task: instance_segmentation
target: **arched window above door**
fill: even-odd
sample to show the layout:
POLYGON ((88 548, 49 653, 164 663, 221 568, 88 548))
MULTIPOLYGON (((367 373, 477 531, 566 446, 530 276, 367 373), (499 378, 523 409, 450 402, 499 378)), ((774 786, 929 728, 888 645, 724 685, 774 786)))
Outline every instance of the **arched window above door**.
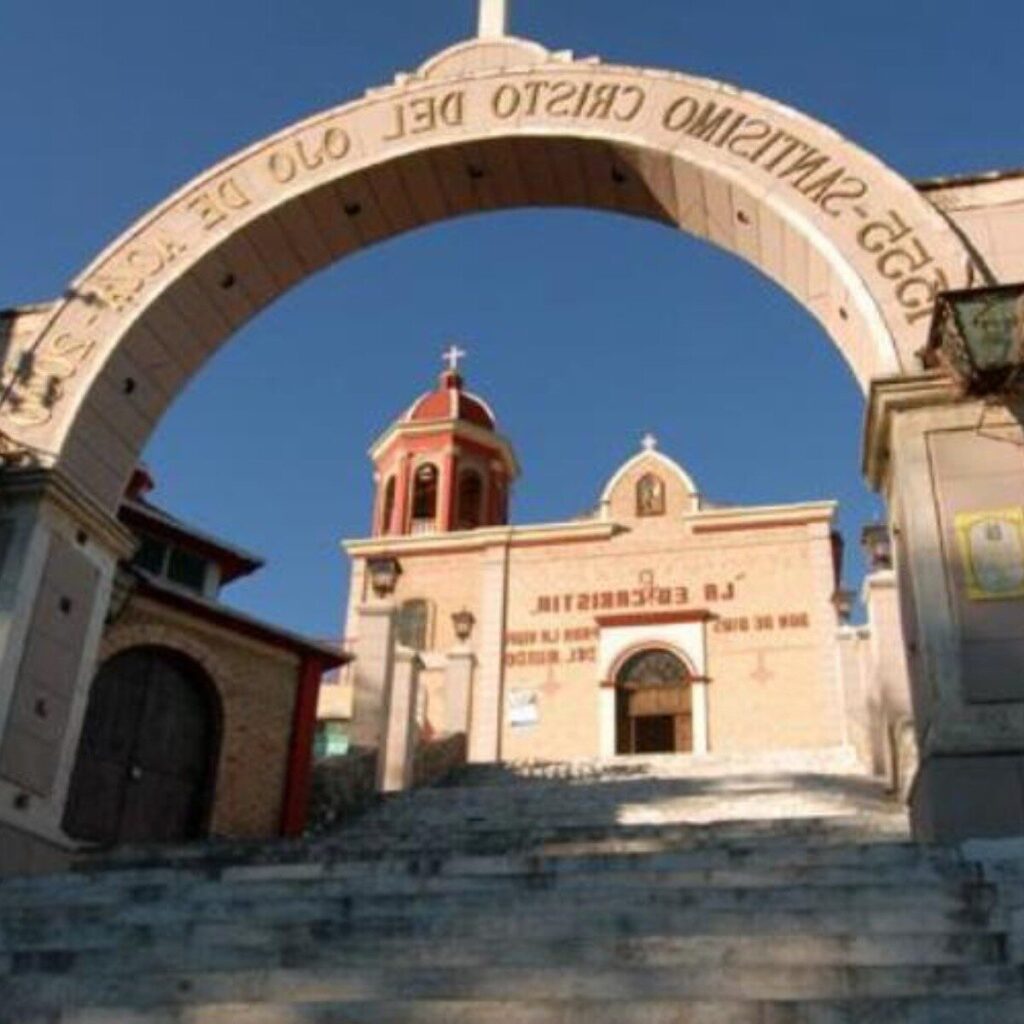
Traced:
POLYGON ((645 473, 636 484, 636 514, 640 517, 660 516, 665 514, 665 484, 661 477, 654 473, 645 473))
POLYGON ((637 652, 628 658, 616 675, 616 683, 621 685, 646 686, 659 686, 686 681, 690 676, 690 672, 682 659, 668 650, 661 648, 651 648, 637 652))

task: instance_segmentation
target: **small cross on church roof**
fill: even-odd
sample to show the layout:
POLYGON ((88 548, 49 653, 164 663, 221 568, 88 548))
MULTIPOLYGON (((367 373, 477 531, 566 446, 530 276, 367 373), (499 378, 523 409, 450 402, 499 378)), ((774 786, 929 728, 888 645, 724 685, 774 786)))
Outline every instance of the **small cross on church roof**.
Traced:
POLYGON ((643 450, 649 452, 654 451, 657 447, 658 442, 656 437, 649 432, 642 438, 641 444, 643 450))
POLYGON ((460 349, 457 345, 452 344, 447 351, 443 353, 443 358, 447 363, 449 371, 457 374, 459 366, 459 361, 467 355, 466 350, 460 349))

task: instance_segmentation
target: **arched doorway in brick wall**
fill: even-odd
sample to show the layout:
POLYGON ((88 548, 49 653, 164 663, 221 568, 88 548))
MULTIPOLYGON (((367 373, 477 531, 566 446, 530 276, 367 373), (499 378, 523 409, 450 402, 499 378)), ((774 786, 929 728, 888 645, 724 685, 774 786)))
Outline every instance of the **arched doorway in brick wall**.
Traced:
POLYGON ((200 837, 206 830, 220 740, 220 708, 214 685, 199 664, 179 652, 165 647, 141 646, 118 652, 101 666, 92 685, 71 782, 64 820, 65 831, 73 838, 106 845, 128 843, 187 840, 200 837))

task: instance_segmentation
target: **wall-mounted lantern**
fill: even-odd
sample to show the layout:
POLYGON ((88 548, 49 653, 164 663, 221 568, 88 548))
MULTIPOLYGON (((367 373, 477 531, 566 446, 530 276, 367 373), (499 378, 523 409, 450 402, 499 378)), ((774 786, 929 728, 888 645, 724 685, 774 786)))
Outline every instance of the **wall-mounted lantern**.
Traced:
POLYGON ((837 589, 834 594, 832 601, 839 619, 844 624, 849 622, 853 612, 855 601, 855 595, 852 591, 845 589, 837 589))
POLYGON ((378 556, 367 559, 367 569, 369 573, 371 586, 374 593, 378 598, 385 598, 394 592, 398 578, 401 573, 401 567, 397 559, 392 556, 378 556))
POLYGON ((927 366, 942 365, 952 371, 971 394, 985 394, 1005 390, 1017 383, 1024 369, 1024 283, 949 291, 940 294, 937 299, 928 342, 924 351, 924 360, 927 366))
POLYGON ((861 534, 861 542, 871 571, 889 569, 893 568, 892 546, 891 535, 888 527, 881 523, 872 523, 864 527, 861 534))
POLYGON ((460 643, 465 643, 470 638, 475 621, 475 617, 469 609, 464 608, 453 613, 451 617, 456 637, 460 643))

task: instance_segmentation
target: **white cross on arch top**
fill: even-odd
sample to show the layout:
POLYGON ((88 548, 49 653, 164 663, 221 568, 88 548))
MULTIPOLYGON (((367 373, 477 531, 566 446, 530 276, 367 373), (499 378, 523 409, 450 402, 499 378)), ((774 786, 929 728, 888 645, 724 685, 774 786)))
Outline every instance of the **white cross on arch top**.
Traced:
POLYGON ((483 38, 489 38, 502 37, 508 34, 509 0, 479 0, 478 37, 483 38))

